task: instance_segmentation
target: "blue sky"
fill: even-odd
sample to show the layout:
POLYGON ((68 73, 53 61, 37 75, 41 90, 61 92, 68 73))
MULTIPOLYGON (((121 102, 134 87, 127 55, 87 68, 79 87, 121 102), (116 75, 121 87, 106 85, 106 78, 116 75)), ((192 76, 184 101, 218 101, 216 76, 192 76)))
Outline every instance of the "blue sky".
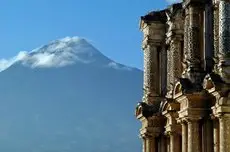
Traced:
POLYGON ((20 51, 28 51, 47 43, 50 41, 68 36, 77 36, 86 38, 105 55, 118 62, 141 69, 143 65, 143 59, 141 48, 142 33, 139 30, 139 22, 140 16, 145 14, 150 11, 164 8, 169 4, 163 0, 1 0, 0 11, 0 17, 1 21, 0 28, 0 35, 1 49, 0 58, 9 58, 15 56, 20 51))

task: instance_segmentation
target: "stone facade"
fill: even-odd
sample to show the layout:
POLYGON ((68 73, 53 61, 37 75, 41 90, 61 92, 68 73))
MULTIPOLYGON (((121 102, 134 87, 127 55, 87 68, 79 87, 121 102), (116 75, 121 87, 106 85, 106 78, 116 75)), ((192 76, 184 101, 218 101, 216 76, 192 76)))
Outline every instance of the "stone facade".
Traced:
POLYGON ((144 93, 142 101, 136 106, 136 116, 142 123, 142 127, 140 130, 140 136, 143 142, 143 152, 230 152, 230 0, 185 0, 181 3, 174 4, 163 10, 151 12, 141 18, 140 27, 144 35, 142 48, 144 53, 144 80, 143 87, 144 93))

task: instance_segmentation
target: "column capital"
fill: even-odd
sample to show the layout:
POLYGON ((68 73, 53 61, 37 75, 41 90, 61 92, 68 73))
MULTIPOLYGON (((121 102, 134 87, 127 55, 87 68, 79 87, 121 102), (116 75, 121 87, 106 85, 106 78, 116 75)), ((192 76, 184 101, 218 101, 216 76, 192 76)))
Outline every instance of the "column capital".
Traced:
POLYGON ((140 135, 138 135, 142 138, 153 138, 159 136, 161 132, 159 128, 157 127, 147 127, 145 128, 141 128, 140 131, 140 135))
POLYGON ((183 124, 183 123, 187 123, 190 124, 188 123, 193 123, 198 121, 202 119, 202 117, 194 116, 195 117, 191 116, 189 117, 185 117, 177 119, 177 122, 183 124))
POLYGON ((230 119, 230 113, 221 113, 215 116, 220 120, 226 119, 230 119))
POLYGON ((189 123, 195 123, 199 121, 199 119, 200 121, 202 117, 196 117, 198 116, 192 117, 192 116, 188 118, 185 118, 185 119, 189 125, 189 123))

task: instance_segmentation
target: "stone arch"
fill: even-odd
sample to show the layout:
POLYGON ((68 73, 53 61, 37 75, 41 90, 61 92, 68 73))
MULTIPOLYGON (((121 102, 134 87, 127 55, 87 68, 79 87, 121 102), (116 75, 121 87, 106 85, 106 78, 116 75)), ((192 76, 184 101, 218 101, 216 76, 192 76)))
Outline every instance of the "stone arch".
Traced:
POLYGON ((135 116, 137 117, 141 115, 142 115, 142 107, 139 103, 136 107, 135 112, 135 116))
POLYGON ((165 101, 161 108, 161 110, 162 112, 168 110, 170 106, 168 102, 167 100, 166 103, 165 101))
POLYGON ((174 87, 173 92, 173 97, 176 98, 182 95, 183 94, 182 89, 182 84, 179 82, 177 82, 174 87))

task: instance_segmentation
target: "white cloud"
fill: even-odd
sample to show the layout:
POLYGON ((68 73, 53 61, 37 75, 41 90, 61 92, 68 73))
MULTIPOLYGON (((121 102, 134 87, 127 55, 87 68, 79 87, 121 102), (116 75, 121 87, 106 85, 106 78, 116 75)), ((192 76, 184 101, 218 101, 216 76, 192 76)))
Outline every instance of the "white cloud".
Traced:
MULTIPOLYGON (((33 50, 30 52, 23 51, 19 52, 16 56, 9 59, 0 59, 0 72, 8 68, 12 65, 17 62, 19 62, 23 65, 32 68, 42 68, 61 67, 73 64, 77 62, 79 62, 87 64, 95 62, 98 60, 101 60, 100 56, 97 51, 92 48, 86 41, 77 37, 67 37, 62 39, 61 39, 54 41, 53 41, 48 44, 33 50)), ((108 65, 108 63, 104 63, 102 66, 110 67, 115 69, 124 70, 131 70, 131 69, 127 67, 111 61, 108 65)))
POLYGON ((119 65, 119 64, 114 62, 110 62, 107 66, 118 70, 133 70, 130 68, 125 66, 119 65))
POLYGON ((166 0, 167 2, 171 4, 175 3, 182 2, 182 0, 166 0))
POLYGON ((65 38, 50 42, 49 44, 38 48, 33 50, 30 52, 23 51, 19 52, 16 56, 8 59, 0 59, 0 72, 8 68, 12 65, 17 62, 21 62, 24 65, 33 68, 39 67, 40 68, 61 67, 68 65, 73 64, 76 62, 89 63, 93 62, 92 55, 90 57, 91 50, 87 50, 87 49, 81 46, 81 39, 78 37, 67 37, 65 38), (84 55, 87 56, 88 54, 88 58, 84 57, 84 55))
POLYGON ((6 69, 16 62, 20 60, 22 60, 26 58, 27 56, 27 52, 26 51, 22 51, 18 53, 18 55, 12 58, 8 59, 0 59, 0 72, 6 69))
MULTIPOLYGON (((31 54, 28 52, 22 51, 24 52, 19 52, 15 57, 8 59, 0 59, 0 72, 8 68, 12 65, 17 62, 21 62, 23 65, 28 66, 32 68, 40 67, 41 68, 57 67, 61 67, 75 63, 75 61, 84 61, 83 59, 81 60, 77 58, 77 56, 71 53, 63 51, 63 53, 57 55, 50 53, 45 53, 47 52, 41 53, 37 53, 31 54)), ((84 63, 89 63, 85 61, 84 63)))

